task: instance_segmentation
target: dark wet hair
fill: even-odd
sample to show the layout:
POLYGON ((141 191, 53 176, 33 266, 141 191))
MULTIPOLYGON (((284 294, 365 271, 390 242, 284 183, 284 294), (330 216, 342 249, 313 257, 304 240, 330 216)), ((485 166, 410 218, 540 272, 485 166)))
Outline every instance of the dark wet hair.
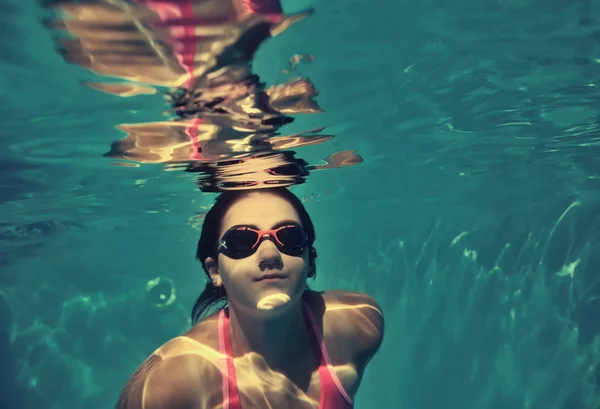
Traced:
POLYGON ((196 259, 200 261, 206 274, 209 279, 204 289, 196 301, 191 313, 192 323, 196 323, 205 317, 214 306, 221 310, 226 304, 227 293, 223 286, 217 287, 212 283, 204 261, 209 257, 217 259, 217 250, 222 221, 228 209, 238 200, 253 192, 262 192, 274 194, 288 201, 294 208, 298 214, 302 225, 308 236, 309 254, 309 277, 313 278, 317 275, 315 261, 317 257, 317 253, 313 245, 315 240, 315 231, 312 221, 300 199, 286 188, 280 187, 276 188, 232 191, 222 192, 216 199, 214 204, 205 217, 197 247, 196 259))

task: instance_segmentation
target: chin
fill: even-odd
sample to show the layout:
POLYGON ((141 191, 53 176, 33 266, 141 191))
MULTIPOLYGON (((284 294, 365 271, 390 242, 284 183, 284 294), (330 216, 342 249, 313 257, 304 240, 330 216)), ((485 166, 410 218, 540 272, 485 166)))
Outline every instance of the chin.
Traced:
POLYGON ((257 310, 271 314, 275 313, 276 314, 284 312, 288 310, 295 305, 301 300, 302 294, 291 294, 287 291, 283 290, 274 289, 260 295, 256 302, 256 308, 257 310))

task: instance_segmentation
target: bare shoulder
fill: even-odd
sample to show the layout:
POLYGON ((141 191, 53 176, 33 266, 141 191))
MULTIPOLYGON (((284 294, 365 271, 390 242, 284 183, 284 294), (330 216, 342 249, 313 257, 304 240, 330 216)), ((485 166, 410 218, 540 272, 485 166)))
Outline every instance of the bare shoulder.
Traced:
POLYGON ((382 311, 375 299, 371 296, 365 293, 353 291, 337 290, 330 290, 325 292, 321 293, 327 304, 332 304, 332 308, 336 304, 351 306, 355 306, 373 309, 374 308, 380 311, 382 311))
POLYGON ((353 347, 358 366, 365 366, 378 350, 383 340, 384 328, 384 316, 381 308, 375 299, 367 294, 358 292, 334 290, 322 293, 325 306, 324 322, 333 328, 337 334, 345 339, 351 338, 353 347))
POLYGON ((374 298, 367 294, 359 292, 336 290, 333 290, 322 293, 326 308, 326 312, 337 318, 344 318, 361 321, 365 320, 369 322, 375 327, 383 329, 383 313, 381 308, 374 298))
POLYGON ((215 389, 213 385, 207 384, 207 380, 214 379, 217 371, 218 352, 190 337, 184 335, 173 339, 166 343, 151 354, 133 374, 123 389, 117 405, 117 409, 183 409, 205 407, 212 398, 210 391, 215 389))

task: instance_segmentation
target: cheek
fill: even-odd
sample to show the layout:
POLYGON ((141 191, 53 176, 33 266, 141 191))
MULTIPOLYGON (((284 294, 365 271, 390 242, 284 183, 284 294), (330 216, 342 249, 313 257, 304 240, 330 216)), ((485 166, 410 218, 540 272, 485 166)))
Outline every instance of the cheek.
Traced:
POLYGON ((287 264, 289 270, 300 273, 307 273, 309 266, 308 257, 288 257, 288 259, 283 262, 287 264))
POLYGON ((243 259, 237 260, 226 258, 224 256, 223 260, 219 260, 219 270, 224 284, 230 294, 237 294, 238 297, 247 292, 249 282, 256 274, 256 262, 251 257, 243 259))
POLYGON ((248 262, 244 259, 240 260, 235 260, 224 257, 219 260, 219 271, 224 280, 231 281, 235 281, 236 278, 249 268, 247 266, 248 262))

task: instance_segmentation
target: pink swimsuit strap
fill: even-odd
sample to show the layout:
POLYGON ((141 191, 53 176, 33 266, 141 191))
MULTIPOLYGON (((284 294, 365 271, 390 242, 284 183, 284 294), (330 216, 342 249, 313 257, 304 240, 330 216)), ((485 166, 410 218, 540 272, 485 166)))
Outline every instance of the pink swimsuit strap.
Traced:
MULTIPOLYGON (((320 398, 319 409, 353 409, 353 400, 344 389, 335 371, 328 353, 321 330, 310 308, 304 302, 303 307, 305 321, 312 334, 311 338, 313 349, 320 364, 319 371, 321 394, 320 398)), ((219 352, 224 355, 223 361, 222 376, 223 409, 242 409, 233 358, 229 329, 229 311, 225 309, 220 312, 218 319, 219 343, 219 352)))

